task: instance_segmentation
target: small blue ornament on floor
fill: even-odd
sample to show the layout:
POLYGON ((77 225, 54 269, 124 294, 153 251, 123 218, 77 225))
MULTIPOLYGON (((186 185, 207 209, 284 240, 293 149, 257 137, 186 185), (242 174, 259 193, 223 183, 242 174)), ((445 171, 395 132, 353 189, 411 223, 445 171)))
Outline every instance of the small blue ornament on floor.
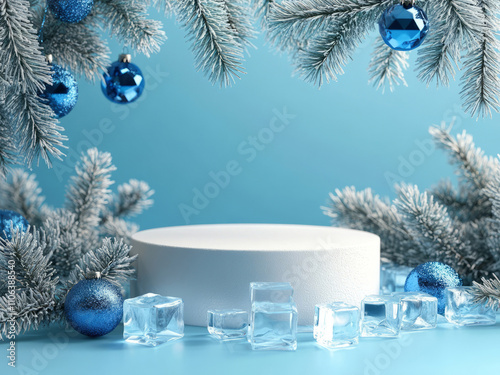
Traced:
POLYGON ((0 210, 0 238, 7 240, 11 240, 13 234, 11 229, 18 230, 25 232, 28 228, 29 224, 27 220, 21 215, 16 212, 8 210, 0 210))
POLYGON ((103 79, 101 83, 102 92, 112 102, 120 104, 127 104, 136 101, 141 95, 145 86, 145 81, 142 72, 137 65, 131 63, 131 55, 127 54, 122 54, 117 61, 112 64, 103 75, 103 79))
POLYGON ((462 280, 457 272, 452 267, 440 262, 428 262, 420 265, 411 271, 406 280, 404 288, 405 292, 421 292, 429 294, 437 298, 438 300, 438 314, 444 314, 446 301, 445 300, 445 289, 449 287, 456 287, 462 285, 462 280))
POLYGON ((400 4, 393 5, 384 11, 379 21, 379 30, 382 37, 386 44, 394 50, 407 51, 414 49, 420 46, 424 40, 429 30, 429 24, 427 16, 422 9, 414 5, 414 0, 402 0, 400 4))
POLYGON ((95 0, 48 0, 48 6, 55 18, 56 18, 63 22, 68 23, 77 23, 81 21, 86 18, 91 11, 95 0))
MULTIPOLYGON (((65 116, 73 109, 77 102, 78 98, 78 83, 72 74, 67 70, 56 64, 51 64, 52 78, 52 85, 46 85, 44 92, 39 96, 45 99, 54 112, 57 118, 60 118, 65 116)), ((49 55, 47 60, 51 61, 51 56, 49 55)))
POLYGON ((72 327, 81 334, 91 337, 97 337, 102 336, 112 331, 119 324, 122 319, 123 311, 123 299, 119 288, 107 281, 100 278, 100 273, 92 273, 88 278, 79 282, 71 288, 66 297, 64 305, 65 316, 72 327))

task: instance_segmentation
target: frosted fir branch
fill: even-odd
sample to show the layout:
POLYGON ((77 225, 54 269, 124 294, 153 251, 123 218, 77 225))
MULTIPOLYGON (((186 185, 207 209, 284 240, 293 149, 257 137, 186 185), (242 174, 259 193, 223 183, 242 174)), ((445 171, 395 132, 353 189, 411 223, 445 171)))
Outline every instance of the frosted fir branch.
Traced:
POLYGON ((461 50, 467 50, 468 46, 476 44, 484 28, 484 18, 476 0, 435 0, 427 6, 432 29, 423 45, 419 50, 417 62, 418 78, 428 85, 435 80, 437 84, 449 85, 450 78, 454 78, 455 74, 454 65, 460 64, 461 50))
POLYGON ((52 110, 44 100, 41 100, 37 93, 26 91, 19 91, 16 87, 12 87, 7 96, 5 107, 21 145, 19 149, 24 158, 27 165, 30 166, 33 162, 41 157, 49 167, 51 164, 51 157, 61 160, 63 143, 68 138, 60 133, 65 129, 58 125, 52 110))
POLYGON ((271 41, 279 48, 286 50, 289 49, 291 43, 295 40, 300 40, 302 41, 313 38, 317 38, 320 34, 328 32, 336 24, 344 22, 347 20, 356 20, 357 24, 362 24, 367 29, 374 29, 375 21, 386 8, 393 4, 393 0, 310 0, 298 1, 286 0, 280 3, 274 3, 269 12, 268 22, 269 34, 271 41))
POLYGON ((462 85, 461 96, 464 101, 464 107, 465 111, 470 113, 474 116, 481 117, 491 116, 493 111, 498 112, 500 109, 500 103, 499 99, 500 91, 500 55, 499 51, 500 47, 500 43, 498 40, 500 25, 499 19, 497 18, 500 11, 500 6, 496 0, 479 0, 479 5, 483 12, 485 29, 479 41, 477 48, 471 50, 467 55, 465 59, 464 66, 465 71, 461 81, 462 85))
POLYGON ((49 66, 46 61, 38 44, 37 33, 32 24, 29 18, 30 14, 29 10, 30 4, 28 0, 0 0, 0 61, 2 61, 4 75, 11 84, 20 86, 20 91, 26 92, 36 93, 44 89, 44 85, 51 83, 49 66))
POLYGON ((75 214, 66 210, 61 209, 55 211, 49 215, 43 223, 42 228, 47 238, 51 240, 50 248, 51 260, 58 275, 64 278, 68 277, 85 252, 83 248, 85 243, 92 239, 88 232, 82 233, 79 227, 75 214))
POLYGON ((268 24, 267 23, 271 7, 277 3, 273 0, 251 0, 251 3, 255 18, 260 21, 261 26, 264 27, 268 24))
POLYGON ((480 283, 475 281, 473 282, 472 293, 474 296, 474 302, 479 303, 485 303, 489 306, 493 307, 496 311, 500 310, 500 281, 498 277, 494 274, 494 278, 490 279, 482 278, 480 283))
POLYGON ((127 245, 130 245, 132 236, 139 230, 139 226, 133 223, 128 222, 120 218, 110 217, 105 221, 101 227, 101 234, 106 237, 111 237, 123 240, 127 245))
POLYGON ((95 12, 102 20, 104 26, 112 36, 116 36, 123 44, 128 46, 135 50, 144 54, 149 57, 151 53, 155 53, 159 52, 161 44, 166 40, 166 36, 162 29, 162 23, 158 21, 147 19, 147 2, 124 0, 96 0, 94 6, 95 12))
POLYGON ((338 225, 374 233, 381 237, 381 246, 382 256, 388 261, 403 264, 405 261, 406 252, 410 250, 413 246, 411 238, 402 226, 402 220, 400 214, 396 211, 395 207, 384 201, 377 195, 374 195, 370 189, 366 189, 361 191, 356 191, 354 187, 347 187, 341 190, 336 189, 334 194, 330 194, 330 207, 322 207, 324 214, 332 218, 334 223, 338 225))
POLYGON ((347 18, 336 21, 328 30, 321 33, 310 42, 307 49, 299 51, 296 72, 300 75, 308 82, 316 84, 321 87, 324 82, 336 81, 338 76, 344 73, 343 68, 351 58, 352 55, 364 36, 366 29, 354 18, 347 18))
POLYGON ((420 193, 418 186, 402 185, 397 188, 398 192, 398 198, 393 202, 401 213, 403 218, 403 225, 413 238, 418 239, 417 243, 421 251, 427 256, 429 260, 436 260, 448 263, 456 264, 460 270, 471 270, 471 265, 465 257, 466 250, 458 232, 454 226, 447 212, 446 208, 435 201, 433 196, 426 193, 428 192, 420 193))
POLYGON ((112 172, 116 169, 112 164, 112 159, 110 154, 106 152, 100 152, 95 148, 91 148, 82 157, 81 161, 76 167, 76 176, 72 177, 71 184, 68 189, 67 196, 69 210, 76 214, 76 219, 81 230, 90 230, 98 225, 100 221, 100 214, 104 209, 110 198, 110 192, 109 187, 113 183, 110 178, 112 172))
POLYGON ((68 69, 74 74, 84 76, 89 80, 94 80, 100 77, 102 70, 106 69, 109 64, 109 49, 106 42, 101 39, 101 35, 96 30, 94 16, 90 15, 81 22, 73 24, 65 23, 56 19, 48 13, 43 32, 43 46, 46 54, 52 54, 54 63, 61 65, 68 69))
POLYGON ((100 248, 96 250, 90 251, 82 257, 80 261, 70 276, 65 286, 68 289, 79 281, 85 278, 85 275, 91 272, 100 272, 103 279, 107 280, 115 285, 120 286, 123 282, 132 277, 135 271, 131 264, 138 256, 129 256, 131 247, 122 240, 113 239, 105 237, 100 248))
POLYGON ((155 193, 146 182, 132 179, 127 183, 121 184, 118 188, 118 195, 114 196, 111 204, 112 210, 111 214, 115 217, 119 218, 133 216, 141 213, 153 205, 153 200, 149 198, 155 193))
POLYGON ((38 226, 42 222, 45 215, 43 205, 46 198, 41 194, 42 190, 36 180, 36 175, 27 173, 21 169, 13 169, 7 178, 0 180, 0 202, 2 208, 14 211, 20 214, 26 218, 30 224, 38 226))
POLYGON ((387 86, 392 93, 396 85, 401 85, 408 86, 404 77, 404 71, 409 67, 408 60, 409 56, 408 53, 394 50, 385 44, 385 43, 380 37, 376 42, 369 67, 370 78, 369 83, 372 83, 377 89, 382 88, 383 93, 387 86))
POLYGON ((470 186, 462 185, 460 186, 458 192, 449 180, 443 180, 431 189, 430 192, 437 202, 446 207, 449 215, 455 220, 462 222, 473 222, 485 218, 491 217, 491 204, 485 196, 482 191, 475 189, 470 189, 470 186))
POLYGON ((437 85, 441 84, 448 86, 450 81, 450 77, 454 79, 455 73, 454 65, 459 63, 461 56, 461 43, 463 38, 458 37, 448 29, 448 25, 446 21, 438 21, 433 30, 427 38, 423 46, 419 49, 418 56, 416 63, 418 73, 417 77, 429 86, 435 80, 437 85))
POLYGON ((254 47, 250 40, 256 36, 252 25, 249 7, 246 0, 224 0, 228 19, 228 23, 234 34, 234 37, 237 43, 244 49, 250 47, 254 47))
MULTIPOLYGON (((16 162, 16 146, 14 140, 14 135, 10 126, 9 125, 9 115, 6 113, 2 104, 5 102, 5 96, 0 92, 0 180, 4 178, 7 170, 7 165, 16 162)), ((0 82, 0 90, 1 92, 1 84, 0 82)))
POLYGON ((244 71, 242 67, 243 55, 243 50, 234 31, 231 27, 225 0, 183 0, 175 3, 179 23, 187 30, 189 40, 192 44, 192 49, 195 56, 195 63, 197 70, 202 71, 207 75, 212 84, 218 83, 222 86, 230 86, 244 71))
POLYGON ((43 249, 37 241, 38 237, 29 229, 25 232, 15 228, 13 228, 12 240, 0 240, 0 267, 4 270, 11 270, 10 265, 13 260, 16 284, 16 289, 20 290, 31 289, 36 290, 41 293, 44 292, 53 292, 58 282, 58 278, 55 275, 55 270, 51 267, 49 258, 43 253, 43 249))
POLYGON ((444 122, 439 126, 433 126, 429 128, 429 132, 434 139, 435 143, 439 148, 443 149, 449 153, 450 163, 458 166, 460 173, 464 179, 480 190, 484 189, 489 183, 493 177, 498 172, 500 164, 495 159, 485 156, 483 150, 475 146, 472 136, 468 135, 465 131, 458 135, 454 138, 450 133, 453 124, 447 127, 444 122))

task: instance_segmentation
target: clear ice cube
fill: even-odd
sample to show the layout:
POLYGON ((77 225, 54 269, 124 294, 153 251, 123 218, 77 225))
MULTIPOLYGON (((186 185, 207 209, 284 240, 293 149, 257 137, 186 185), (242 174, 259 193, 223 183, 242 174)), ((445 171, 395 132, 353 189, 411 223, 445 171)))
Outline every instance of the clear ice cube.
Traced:
POLYGON ((358 307, 339 302, 324 304, 315 305, 314 328, 313 335, 319 345, 329 348, 338 348, 353 345, 358 343, 359 329, 359 324, 360 312, 358 307))
POLYGON ((388 295, 372 295, 364 298, 361 305, 361 337, 395 337, 399 335, 401 324, 401 319, 400 300, 396 297, 388 295))
POLYGON ((381 265, 380 278, 380 294, 390 294, 396 292, 404 292, 404 286, 407 278, 412 269, 411 267, 394 265, 383 264, 381 265))
POLYGON ((124 319, 124 332, 123 336, 126 341, 151 346, 156 346, 169 341, 181 338, 184 334, 183 305, 182 299, 174 297, 167 297, 151 293, 149 293, 138 297, 125 300, 123 307, 124 319))
POLYGON ((228 309, 224 310, 208 310, 207 315, 207 328, 209 333, 214 337, 221 340, 231 340, 243 338, 246 336, 248 327, 248 312, 244 310, 234 309, 228 309))
POLYGON ((297 309, 295 303, 279 303, 261 302, 252 304, 251 319, 248 334, 248 339, 251 344, 253 350, 286 350, 291 351, 296 350, 297 346, 297 337, 296 339, 298 316, 297 309))
POLYGON ((286 282, 251 282, 250 285, 251 304, 264 302, 277 303, 289 303, 293 302, 293 289, 290 283, 286 282))
POLYGON ((436 327, 438 311, 438 303, 437 298, 426 293, 410 292, 402 292, 398 293, 393 293, 393 296, 400 298, 401 318, 401 330, 410 330, 431 329, 436 327))
POLYGON ((446 303, 445 308, 445 317, 449 322, 459 326, 491 325, 496 323, 496 311, 485 303, 473 303, 474 298, 471 292, 472 287, 462 286, 461 287, 447 288, 445 291, 445 299, 446 303))

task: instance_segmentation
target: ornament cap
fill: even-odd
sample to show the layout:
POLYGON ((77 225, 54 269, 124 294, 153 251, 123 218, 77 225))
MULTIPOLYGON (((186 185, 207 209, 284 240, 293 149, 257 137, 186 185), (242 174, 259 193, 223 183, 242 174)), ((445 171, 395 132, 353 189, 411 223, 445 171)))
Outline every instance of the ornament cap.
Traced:
POLYGON ((95 271, 97 272, 92 271, 90 272, 88 272, 85 277, 87 279, 100 279, 102 275, 101 272, 95 271))
POLYGON ((401 5, 402 5, 406 7, 411 7, 415 5, 415 0, 402 0, 400 1, 401 5))
POLYGON ((125 54, 120 54, 118 60, 118 61, 126 63, 130 63, 131 61, 131 54, 127 54, 123 53, 125 54))
POLYGON ((46 60, 48 64, 52 64, 53 60, 53 55, 51 54, 47 54, 45 57, 46 60))

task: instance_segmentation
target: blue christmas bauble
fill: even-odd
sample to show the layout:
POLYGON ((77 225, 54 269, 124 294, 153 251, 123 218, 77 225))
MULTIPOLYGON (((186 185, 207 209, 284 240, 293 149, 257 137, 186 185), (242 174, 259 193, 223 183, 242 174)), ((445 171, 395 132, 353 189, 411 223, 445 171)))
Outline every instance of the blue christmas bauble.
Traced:
POLYGON ((29 224, 27 220, 21 215, 16 212, 8 210, 0 210, 0 238, 7 240, 12 240, 12 229, 17 230, 24 232, 28 229, 29 224))
POLYGON ((429 29, 429 24, 427 16, 423 10, 417 6, 398 4, 392 6, 385 10, 379 20, 379 30, 382 37, 386 44, 393 49, 401 51, 408 51, 417 48, 424 41, 429 29))
POLYGON ((78 85, 76 80, 70 72, 58 65, 55 64, 51 65, 52 77, 52 85, 46 85, 44 92, 40 96, 45 99, 54 112, 57 118, 60 118, 65 116, 73 109, 77 102, 78 98, 78 85))
POLYGON ((423 292, 432 295, 438 299, 438 313, 443 315, 445 307, 445 296, 444 292, 446 288, 451 287, 462 286, 462 280, 457 272, 452 267, 440 262, 427 262, 418 266, 410 272, 406 280, 404 288, 405 292, 423 292))
POLYGON ((65 315, 68 321, 73 328, 80 333, 92 337, 96 337, 104 335, 110 332, 120 323, 123 313, 123 298, 118 287, 103 279, 86 279, 79 282, 71 288, 66 297, 64 304, 65 315))
POLYGON ((145 81, 141 70, 134 63, 120 61, 116 61, 111 65, 103 75, 103 79, 101 83, 102 91, 107 98, 114 103, 125 104, 130 103, 138 99, 141 95, 145 86, 145 81))
POLYGON ((52 13, 55 17, 63 22, 70 23, 77 23, 83 20, 91 11, 95 0, 48 0, 48 6, 52 13))

